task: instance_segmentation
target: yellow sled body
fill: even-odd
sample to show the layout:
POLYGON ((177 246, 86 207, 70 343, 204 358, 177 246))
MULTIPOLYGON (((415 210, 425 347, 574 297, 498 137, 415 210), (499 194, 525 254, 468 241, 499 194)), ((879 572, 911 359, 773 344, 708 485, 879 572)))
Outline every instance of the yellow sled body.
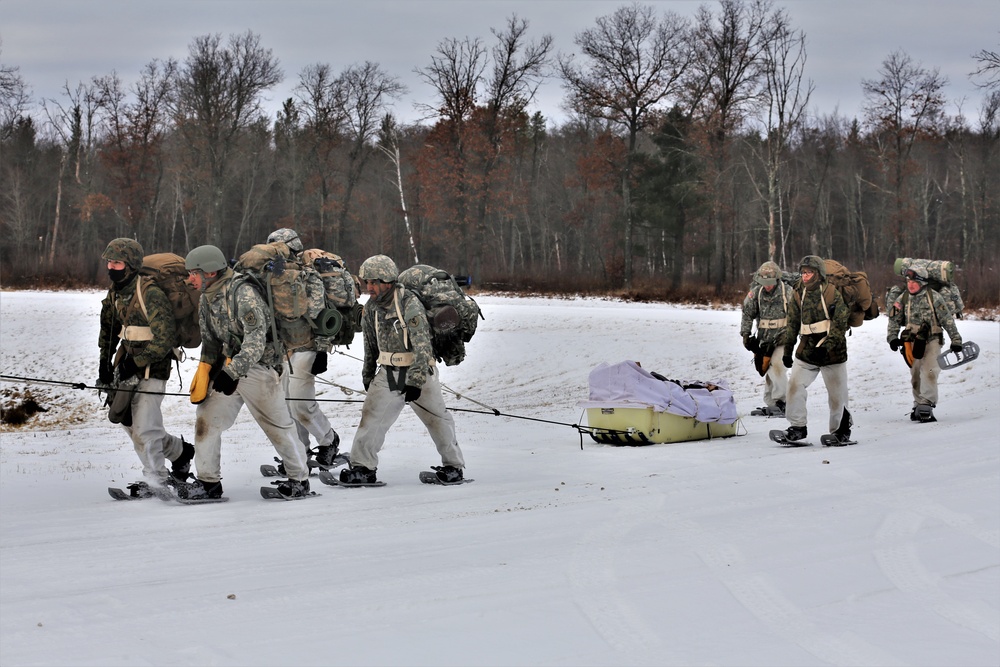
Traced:
POLYGON ((714 422, 702 422, 692 417, 687 417, 655 410, 651 407, 639 408, 604 407, 587 407, 586 414, 591 436, 595 441, 606 444, 637 445, 671 443, 733 436, 737 435, 737 422, 726 424, 714 422))

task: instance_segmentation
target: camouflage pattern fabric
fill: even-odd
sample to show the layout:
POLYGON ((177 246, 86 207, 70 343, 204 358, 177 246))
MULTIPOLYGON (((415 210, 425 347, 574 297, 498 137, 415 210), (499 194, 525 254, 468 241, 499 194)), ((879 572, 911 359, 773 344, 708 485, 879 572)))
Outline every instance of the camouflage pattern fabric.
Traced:
POLYGON ((365 353, 362 374, 363 383, 367 388, 376 375, 379 352, 414 352, 414 363, 407 368, 405 384, 414 387, 423 387, 430 372, 430 365, 434 358, 431 340, 431 333, 425 310, 417 296, 398 284, 377 298, 370 298, 364 308, 362 323, 365 353), (399 322, 393 298, 398 292, 400 311, 403 315, 404 323, 399 322), (404 343, 404 327, 408 335, 409 349, 404 343))
MULTIPOLYGON (((760 285, 753 285, 744 300, 742 307, 742 317, 740 329, 740 337, 750 336, 755 320, 773 320, 786 318, 788 303, 794 300, 793 290, 783 282, 779 281, 777 285, 769 292, 760 285)), ((786 327, 757 329, 756 335, 760 346, 773 349, 783 345, 786 337, 786 327)))
POLYGON ((928 286, 923 286, 915 295, 903 290, 891 304, 888 313, 887 342, 899 337, 903 342, 912 342, 920 338, 926 340, 935 339, 944 344, 942 331, 947 331, 951 342, 961 344, 963 340, 957 329, 951 306, 946 298, 928 286))
POLYGON ((221 278, 205 290, 200 299, 199 319, 202 336, 201 361, 214 365, 219 361, 229 357, 231 361, 225 371, 234 378, 242 378, 252 366, 259 363, 271 368, 281 368, 284 354, 280 341, 268 340, 271 324, 270 314, 266 303, 255 287, 244 280, 242 275, 227 268, 221 278))
POLYGON ((303 252, 304 248, 300 237, 293 229, 287 228, 281 228, 271 233, 267 238, 267 243, 282 242, 286 244, 294 253, 298 254, 303 252))
POLYGON ((849 310, 839 290, 826 282, 826 274, 823 259, 810 256, 803 259, 800 269, 807 266, 816 272, 813 281, 807 285, 799 285, 796 290, 796 297, 789 300, 785 345, 786 353, 790 354, 797 341, 802 324, 811 324, 825 321, 829 312, 830 327, 828 332, 802 335, 795 356, 808 364, 823 366, 839 364, 847 361, 846 332, 849 326, 849 310), (826 352, 825 358, 816 352, 820 341, 826 352), (824 311, 824 299, 827 305, 824 311))
POLYGON ((111 241, 102 255, 102 259, 113 261, 123 261, 132 272, 138 272, 143 263, 144 252, 142 246, 135 240, 128 238, 116 238, 111 241))
POLYGON ((395 282, 399 274, 398 267, 392 259, 385 255, 378 255, 367 258, 362 264, 359 270, 358 277, 362 280, 380 280, 383 282, 395 282))
MULTIPOLYGON (((162 289, 147 280, 143 288, 143 295, 149 319, 144 316, 135 296, 137 276, 133 276, 129 282, 120 288, 113 286, 102 301, 100 320, 100 364, 110 366, 120 342, 141 369, 148 366, 150 379, 169 379, 171 370, 173 343, 176 338, 176 324, 171 303, 162 289), (120 341, 119 334, 124 326, 150 326, 153 340, 137 342, 120 341)), ((141 267, 141 255, 138 261, 141 267)))

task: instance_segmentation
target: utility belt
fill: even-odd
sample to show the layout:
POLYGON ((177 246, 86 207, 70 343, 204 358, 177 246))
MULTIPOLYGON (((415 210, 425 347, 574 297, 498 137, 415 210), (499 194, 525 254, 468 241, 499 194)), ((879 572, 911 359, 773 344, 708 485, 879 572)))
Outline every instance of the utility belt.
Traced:
MULTIPOLYGON (((379 351, 378 364, 383 366, 400 367, 407 367, 412 365, 415 360, 415 354, 412 352, 391 352, 379 351)), ((430 358, 429 365, 433 367, 436 365, 436 360, 430 358)))
POLYGON ((775 319, 759 320, 758 325, 758 329, 777 329, 786 327, 787 323, 787 318, 781 318, 779 319, 775 319))
POLYGON ((802 323, 800 328, 799 335, 820 334, 824 334, 829 332, 830 328, 830 320, 825 320, 809 324, 802 323))

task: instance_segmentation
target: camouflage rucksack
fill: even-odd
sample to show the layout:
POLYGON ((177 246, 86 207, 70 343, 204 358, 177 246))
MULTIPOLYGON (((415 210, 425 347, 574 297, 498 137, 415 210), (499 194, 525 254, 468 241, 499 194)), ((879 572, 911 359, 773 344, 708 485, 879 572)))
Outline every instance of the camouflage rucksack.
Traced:
POLYGON ((144 256, 136 287, 137 299, 133 300, 142 310, 145 316, 146 312, 143 294, 147 281, 151 281, 163 290, 172 306, 177 332, 177 338, 173 343, 173 347, 196 348, 201 345, 201 338, 199 322, 199 303, 200 295, 197 289, 187 282, 188 274, 185 264, 185 259, 174 253, 159 253, 144 256))
MULTIPOLYGON (((964 303, 958 286, 954 281, 955 268, 953 262, 942 260, 933 260, 913 258, 896 258, 894 265, 894 273, 903 276, 909 268, 921 268, 926 272, 929 287, 943 296, 950 307, 954 317, 961 319, 961 314, 964 308, 964 303)), ((886 296, 886 308, 895 301, 897 297, 905 291, 901 286, 892 286, 886 296)))
POLYGON ((471 340, 477 329, 479 318, 485 319, 477 303, 466 295, 455 279, 448 272, 423 264, 418 264, 401 272, 398 277, 398 282, 417 296, 425 308, 430 326, 435 357, 450 366, 459 364, 465 357, 465 344, 471 340))
POLYGON ((340 256, 318 248, 304 250, 303 257, 304 264, 315 269, 323 281, 327 309, 331 311, 320 315, 318 324, 327 334, 333 344, 349 346, 357 332, 361 332, 361 318, 363 307, 358 301, 360 294, 360 282, 348 269, 345 262, 340 256))
POLYGON ((282 341, 289 351, 309 345, 313 340, 314 323, 309 312, 310 303, 308 278, 305 268, 295 260, 288 246, 282 242, 255 245, 240 257, 234 270, 246 276, 260 291, 272 313, 272 335, 282 341))

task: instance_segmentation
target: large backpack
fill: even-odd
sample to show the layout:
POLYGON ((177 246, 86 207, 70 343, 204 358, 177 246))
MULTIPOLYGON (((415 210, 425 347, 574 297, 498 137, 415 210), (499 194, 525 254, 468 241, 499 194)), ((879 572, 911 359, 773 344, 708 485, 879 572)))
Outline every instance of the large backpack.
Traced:
POLYGON ((826 278, 828 283, 834 285, 840 292, 849 309, 849 323, 851 327, 859 327, 864 321, 878 318, 879 310, 877 303, 873 298, 869 281, 866 272, 860 271, 852 272, 835 260, 825 259, 826 278))
POLYGON ((314 323, 309 316, 309 289, 305 268, 294 259, 287 245, 283 241, 274 243, 254 245, 238 259, 234 270, 244 275, 262 294, 272 314, 272 337, 281 341, 289 351, 309 345, 313 340, 314 323))
MULTIPOLYGON (((928 276, 928 285, 943 296, 951 309, 954 316, 960 318, 964 307, 964 303, 958 285, 954 282, 955 268, 952 262, 944 260, 933 260, 914 258, 896 258, 894 265, 894 272, 902 277, 909 268, 922 268, 928 276)), ((905 290, 895 288, 890 288, 890 293, 897 295, 905 290)), ((886 299, 887 309, 891 302, 888 293, 886 299)))
POLYGON ((477 329, 479 318, 485 319, 477 303, 466 295, 455 279, 448 272, 423 264, 417 264, 401 272, 397 281, 415 294, 424 306, 430 326, 435 357, 449 366, 461 363, 465 357, 465 344, 471 340, 477 329))
POLYGON ((324 287, 326 305, 332 312, 320 316, 329 331, 334 331, 330 338, 333 344, 349 346, 356 333, 360 332, 363 307, 358 301, 360 294, 360 282, 348 269, 346 263, 339 255, 317 248, 304 250, 303 260, 306 265, 315 269, 322 279, 324 287))
POLYGON ((143 293, 146 281, 151 281, 163 290, 171 304, 176 323, 177 337, 173 343, 173 347, 196 348, 201 345, 201 336, 199 322, 199 306, 200 292, 187 282, 188 275, 184 258, 174 253, 158 253, 144 256, 136 287, 137 303, 147 317, 143 293))

